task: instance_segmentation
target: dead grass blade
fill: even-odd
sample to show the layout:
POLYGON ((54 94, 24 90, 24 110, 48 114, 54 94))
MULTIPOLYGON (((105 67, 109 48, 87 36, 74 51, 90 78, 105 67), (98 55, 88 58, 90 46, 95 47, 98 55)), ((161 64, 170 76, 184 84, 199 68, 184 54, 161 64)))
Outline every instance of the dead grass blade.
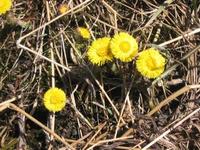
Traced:
POLYGON ((160 103, 153 109, 147 114, 147 116, 151 116, 158 111, 164 106, 173 100, 180 95, 192 89, 195 89, 200 88, 200 85, 189 85, 187 86, 186 86, 182 88, 168 97, 160 103))
POLYGON ((22 114, 35 123, 46 131, 51 135, 57 139, 57 140, 61 142, 71 150, 75 150, 71 145, 66 142, 64 138, 62 138, 57 134, 50 129, 39 121, 33 117, 17 106, 15 104, 11 103, 9 104, 9 108, 14 110, 22 114))
POLYGON ((0 107, 4 105, 8 104, 15 101, 16 100, 21 98, 21 95, 19 95, 17 96, 12 98, 1 103, 0 102, 0 107))
MULTIPOLYGON (((168 75, 180 65, 180 62, 179 64, 175 64, 169 68, 162 74, 161 75, 161 76, 155 79, 152 83, 152 85, 154 85, 163 78, 167 76, 168 75)), ((190 52, 188 53, 179 60, 182 61, 186 59, 190 56, 196 52, 200 49, 200 46, 198 46, 190 52)))
POLYGON ((168 134, 174 129, 180 125, 188 119, 200 111, 200 107, 198 108, 191 113, 189 115, 185 116, 186 117, 182 119, 172 127, 170 128, 166 131, 156 138, 151 142, 144 147, 143 146, 142 150, 146 150, 151 146, 161 139, 168 134))
POLYGON ((90 150, 97 146, 101 145, 108 142, 122 141, 129 139, 134 137, 132 136, 126 136, 128 137, 123 137, 112 139, 103 140, 96 143, 87 149, 88 150, 90 150))
POLYGON ((100 125, 98 130, 92 137, 91 139, 90 137, 90 139, 85 145, 82 149, 85 150, 87 147, 92 141, 99 133, 103 128, 106 124, 106 121, 104 124, 100 125))

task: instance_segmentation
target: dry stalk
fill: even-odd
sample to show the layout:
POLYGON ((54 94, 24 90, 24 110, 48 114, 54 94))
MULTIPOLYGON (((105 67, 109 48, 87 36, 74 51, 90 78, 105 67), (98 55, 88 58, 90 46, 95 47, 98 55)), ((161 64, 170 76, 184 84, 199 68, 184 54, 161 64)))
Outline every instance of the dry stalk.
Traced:
POLYGON ((21 44, 21 41, 30 36, 41 29, 42 29, 47 26, 59 19, 66 15, 67 15, 75 10, 80 9, 78 8, 82 8, 86 7, 83 5, 85 5, 92 2, 91 0, 87 0, 82 3, 72 8, 68 11, 60 15, 53 19, 41 26, 25 35, 19 38, 16 43, 18 47, 28 51, 34 54, 38 57, 38 56, 43 59, 55 64, 56 65, 68 71, 72 71, 69 68, 56 62, 56 61, 50 59, 35 51, 29 48, 24 45, 21 44))
POLYGON ((71 104, 69 102, 69 106, 70 105, 73 110, 74 108, 74 110, 79 117, 83 120, 85 121, 85 122, 88 126, 89 127, 92 129, 94 128, 88 120, 89 119, 86 119, 82 113, 76 108, 71 104))
POLYGON ((121 141, 126 140, 134 137, 132 136, 126 136, 128 137, 123 137, 112 139, 103 140, 96 143, 87 149, 88 150, 90 150, 97 146, 101 145, 102 144, 110 142, 121 141))
MULTIPOLYGON (((81 119, 85 121, 85 122, 88 126, 89 127, 92 129, 94 129, 94 128, 90 122, 89 123, 88 119, 86 119, 82 113, 77 109, 75 99, 74 94, 78 87, 77 85, 74 90, 72 92, 70 98, 71 96, 72 104, 69 103, 72 108, 81 119)), ((78 121, 79 121, 79 120, 77 117, 78 121)))
POLYGON ((103 133, 100 134, 102 135, 100 135, 95 139, 94 143, 96 143, 102 139, 107 137, 105 136, 107 136, 109 132, 107 131, 103 133))
POLYGON ((64 138, 62 138, 57 134, 50 129, 39 121, 33 117, 17 106, 15 104, 11 103, 9 104, 9 108, 14 110, 22 114, 35 123, 46 131, 51 135, 55 137, 57 140, 61 142, 71 150, 75 150, 71 145, 66 142, 64 138))
POLYGON ((66 15, 68 15, 68 14, 73 12, 74 11, 79 9, 79 8, 83 9, 85 6, 83 5, 87 5, 87 4, 92 2, 94 0, 87 0, 78 5, 70 9, 64 13, 56 17, 43 25, 32 31, 25 35, 21 37, 17 40, 17 46, 22 48, 24 48, 20 46, 22 46, 21 41, 33 34, 43 28, 47 26, 61 18, 66 15))
POLYGON ((21 98, 23 96, 19 95, 17 96, 12 98, 1 103, 0 102, 0 107, 6 105, 15 101, 16 100, 21 98))
POLYGON ((94 22, 98 22, 106 26, 111 28, 112 29, 113 29, 117 31, 121 31, 123 30, 115 27, 115 26, 108 24, 108 23, 101 20, 100 19, 93 16, 87 13, 84 13, 85 17, 86 15, 87 17, 92 19, 96 21, 94 22))
POLYGON ((106 124, 106 122, 100 125, 98 130, 97 131, 85 145, 82 149, 85 150, 87 147, 92 141, 99 133, 103 128, 106 124))
POLYGON ((76 147, 77 144, 84 144, 85 143, 84 140, 90 136, 93 132, 94 131, 92 131, 88 133, 79 139, 75 141, 75 142, 71 144, 71 146, 76 147))
MULTIPOLYGON (((161 75, 161 76, 156 79, 152 82, 152 85, 154 85, 163 78, 167 76, 169 74, 176 68, 181 64, 176 64, 172 66, 162 74, 161 75)), ((194 29, 194 33, 193 31, 189 33, 182 36, 180 36, 176 38, 163 43, 158 46, 164 46, 172 43, 173 42, 174 42, 183 38, 184 37, 188 37, 186 36, 192 35, 196 33, 200 32, 200 28, 199 28, 195 30, 194 29)), ((198 46, 195 48, 184 56, 185 57, 183 57, 179 60, 182 61, 184 60, 193 54, 200 49, 200 46, 198 46)))
POLYGON ((150 117, 151 116, 158 111, 164 106, 173 100, 180 95, 192 89, 195 89, 200 88, 200 85, 189 85, 187 86, 186 86, 182 88, 168 97, 160 103, 148 113, 146 115, 150 117))
POLYGON ((132 80, 130 84, 130 86, 126 94, 126 95, 123 106, 122 107, 118 121, 115 132, 114 138, 118 137, 117 136, 118 131, 120 127, 120 122, 122 119, 122 118, 126 105, 126 103, 129 107, 130 112, 132 121, 133 121, 132 116, 133 118, 133 112, 132 114, 131 107, 129 97, 130 92, 134 81, 132 80))
POLYGON ((177 41, 190 36, 196 34, 200 32, 200 28, 198 28, 188 33, 185 33, 185 34, 178 37, 170 40, 162 43, 158 45, 162 47, 170 44, 177 41))
MULTIPOLYGON (((49 114, 47 126, 51 129, 52 132, 54 132, 55 126, 55 114, 54 112, 50 112, 49 114)), ((54 63, 51 62, 51 80, 52 88, 56 87, 55 86, 55 68, 54 63)), ((49 4, 46 0, 46 4, 47 16, 48 23, 51 19, 50 18, 50 13, 49 4)), ((50 48, 51 60, 55 61, 54 60, 53 44, 51 41, 50 44, 50 48)), ((46 135, 47 142, 53 141, 53 137, 50 133, 50 135, 46 135)), ((53 148, 52 144, 49 144, 49 146, 48 150, 51 150, 53 148)))
POLYGON ((8 108, 9 107, 9 103, 7 103, 3 105, 0 105, 0 112, 8 108))
MULTIPOLYGON (((153 15, 145 25, 144 28, 147 27, 152 24, 157 17, 165 10, 166 6, 160 5, 162 6, 158 6, 160 7, 155 11, 153 15)), ((166 3, 167 5, 171 4, 174 0, 169 1, 167 0, 163 3, 166 3)))
POLYGON ((166 131, 156 138, 151 142, 144 147, 143 146, 142 150, 146 150, 151 146, 161 139, 168 134, 173 130, 184 122, 191 117, 200 111, 200 107, 198 108, 191 113, 189 115, 185 116, 186 117, 182 119, 172 127, 170 128, 166 131))
MULTIPOLYGON (((108 10, 110 10, 114 15, 114 27, 117 29, 118 28, 117 23, 117 15, 120 15, 117 13, 118 12, 114 10, 108 3, 103 0, 102 1, 102 2, 108 10)), ((117 30, 116 29, 116 31, 117 31, 117 30)))
MULTIPOLYGON (((187 86, 186 86, 182 88, 176 92, 174 93, 164 100, 153 109, 148 113, 146 115, 150 117, 151 116, 158 111, 164 106, 173 100, 180 95, 192 89, 195 89, 200 88, 200 85, 189 85, 187 86)), ((126 135, 127 136, 131 134, 132 134, 133 130, 134 129, 130 129, 127 131, 126 132, 124 136, 126 135)), ((144 141, 140 144, 136 144, 139 145, 140 145, 146 141, 144 141)), ((152 146, 154 144, 153 142, 152 146)), ((134 147, 136 147, 135 145, 134 147)))

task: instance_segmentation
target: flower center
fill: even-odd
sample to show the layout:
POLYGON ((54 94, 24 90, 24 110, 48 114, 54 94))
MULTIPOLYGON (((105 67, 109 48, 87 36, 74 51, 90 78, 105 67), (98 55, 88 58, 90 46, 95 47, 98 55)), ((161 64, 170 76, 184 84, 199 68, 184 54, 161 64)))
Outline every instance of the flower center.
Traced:
POLYGON ((150 58, 148 62, 146 62, 148 67, 149 67, 150 70, 155 70, 160 68, 163 67, 162 63, 158 60, 156 60, 152 58, 151 59, 150 58))
POLYGON ((56 104, 61 102, 59 95, 51 95, 50 100, 51 105, 52 104, 56 104))
POLYGON ((97 55, 101 57, 104 57, 108 55, 108 51, 106 47, 103 48, 98 50, 97 51, 97 55))
POLYGON ((122 51, 124 52, 128 52, 129 51, 131 47, 129 43, 130 42, 124 41, 122 42, 121 42, 119 46, 122 51))
POLYGON ((64 12, 68 11, 68 6, 65 4, 63 4, 59 6, 59 10, 61 14, 66 13, 64 12))

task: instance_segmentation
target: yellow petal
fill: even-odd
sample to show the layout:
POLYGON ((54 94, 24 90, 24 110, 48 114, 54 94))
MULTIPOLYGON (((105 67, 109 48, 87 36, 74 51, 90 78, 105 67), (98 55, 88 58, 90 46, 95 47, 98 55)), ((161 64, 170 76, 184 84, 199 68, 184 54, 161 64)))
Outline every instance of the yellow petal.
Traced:
POLYGON ((12 5, 12 1, 10 0, 0 0, 0 15, 5 13, 10 10, 12 5))
POLYGON ((61 110, 65 107, 66 101, 66 96, 64 91, 60 89, 55 87, 56 88, 50 88, 44 95, 43 102, 44 100, 44 105, 46 108, 47 109, 50 111, 56 112, 61 110))
POLYGON ((77 30, 81 37, 86 38, 84 39, 89 39, 91 37, 90 33, 88 29, 84 27, 78 27, 77 30))
POLYGON ((63 14, 69 10, 68 5, 66 4, 61 4, 58 8, 60 14, 63 14))
POLYGON ((112 39, 110 44, 111 50, 112 53, 114 57, 122 61, 123 62, 129 62, 133 60, 133 59, 136 55, 138 51, 138 45, 136 40, 132 36, 127 33, 123 32, 120 33, 115 35, 112 39))
POLYGON ((159 76, 164 72, 166 61, 164 57, 159 53, 159 51, 153 48, 149 48, 149 49, 142 51, 139 55, 138 59, 136 61, 136 67, 139 72, 144 76, 148 78, 155 78, 159 76))
POLYGON ((100 38, 92 42, 92 44, 89 49, 87 53, 89 61, 96 65, 100 66, 104 64, 109 61, 112 61, 113 57, 112 53, 111 53, 109 45, 110 43, 110 38, 106 37, 102 38, 100 38))

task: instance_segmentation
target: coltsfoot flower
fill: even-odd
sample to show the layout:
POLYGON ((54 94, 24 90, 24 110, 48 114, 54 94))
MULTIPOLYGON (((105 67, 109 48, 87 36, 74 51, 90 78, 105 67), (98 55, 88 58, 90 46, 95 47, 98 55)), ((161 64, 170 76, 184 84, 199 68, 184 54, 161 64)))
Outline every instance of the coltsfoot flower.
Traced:
POLYGON ((139 72, 144 76, 148 78, 155 78, 159 76, 164 72, 166 61, 164 57, 159 53, 159 51, 153 48, 149 48, 149 49, 142 51, 139 55, 138 59, 136 61, 136 67, 139 72))
POLYGON ((111 41, 110 45, 112 54, 114 55, 114 57, 122 61, 123 62, 129 62, 133 60, 133 59, 136 55, 138 51, 138 44, 135 38, 134 38, 130 35, 128 33, 122 32, 121 33, 114 35, 114 36, 111 41))
POLYGON ((63 14, 69 10, 69 8, 67 4, 63 4, 59 5, 58 9, 60 14, 63 14))
POLYGON ((81 37, 85 39, 90 39, 91 36, 90 33, 88 29, 84 27, 78 27, 77 30, 81 37))
POLYGON ((66 99, 66 95, 64 91, 60 89, 55 87, 56 88, 51 88, 44 94, 44 98, 43 99, 44 105, 46 108, 47 109, 50 111, 54 112, 61 111, 65 106, 67 97, 66 99))
POLYGON ((10 10, 12 5, 12 1, 10 0, 0 0, 0 15, 5 13, 10 10))
POLYGON ((89 49, 87 53, 89 61, 96 65, 100 66, 104 64, 109 61, 112 61, 113 57, 112 53, 111 53, 109 45, 110 45, 110 39, 112 38, 105 37, 104 38, 100 38, 92 42, 92 44, 89 49))

